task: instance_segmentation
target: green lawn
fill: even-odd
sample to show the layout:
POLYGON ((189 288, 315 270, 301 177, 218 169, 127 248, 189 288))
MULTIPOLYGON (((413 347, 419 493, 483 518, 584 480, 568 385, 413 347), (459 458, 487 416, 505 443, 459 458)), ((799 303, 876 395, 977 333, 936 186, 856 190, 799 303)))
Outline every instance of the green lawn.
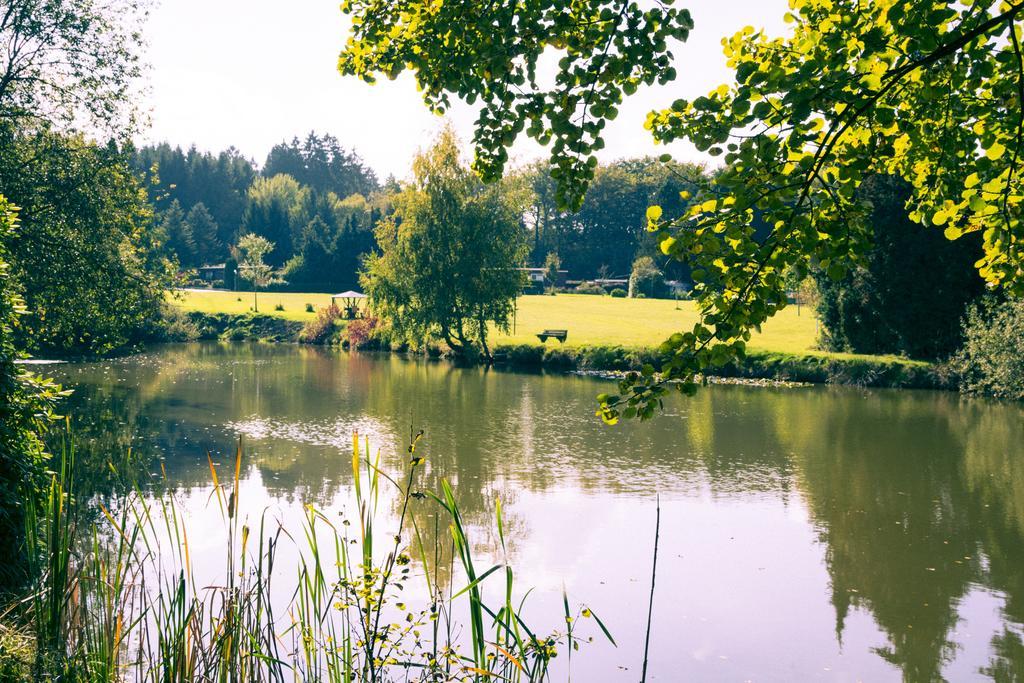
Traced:
MULTIPOLYGON (((253 292, 237 292, 190 290, 168 293, 168 301, 188 311, 197 311, 208 313, 244 314, 253 311, 253 292)), ((309 303, 316 307, 327 306, 330 302, 330 294, 310 293, 269 293, 261 292, 258 296, 259 312, 284 318, 304 322, 312 319, 316 314, 305 312, 305 305, 309 303), (278 303, 284 307, 283 311, 274 310, 278 303)))
MULTIPOLYGON (((587 295, 561 294, 554 296, 525 296, 519 299, 514 329, 511 334, 497 334, 495 343, 537 343, 536 334, 545 329, 568 329, 567 344, 591 344, 648 347, 656 346, 673 333, 691 328, 698 319, 695 302, 654 299, 634 299, 587 295)), ((763 334, 756 335, 751 341, 751 347, 775 351, 797 353, 811 350, 816 340, 816 320, 805 307, 798 316, 795 307, 783 311, 765 326, 763 334)), ((558 341, 547 341, 550 346, 558 341)))
MULTIPOLYGON (((674 332, 690 328, 697 319, 694 302, 651 299, 622 299, 589 295, 560 294, 555 296, 523 296, 518 301, 514 332, 510 334, 497 333, 493 343, 538 343, 536 334, 547 328, 568 329, 568 345, 619 345, 631 347, 654 347, 674 332)), ((778 313, 752 341, 749 347, 769 351, 800 353, 813 351, 817 333, 815 316, 805 307, 798 313, 795 306, 778 313)), ((246 313, 252 310, 252 293, 185 291, 171 295, 171 301, 184 309, 213 313, 246 313)), ((305 312, 305 305, 309 303, 316 307, 329 305, 330 295, 317 293, 260 293, 259 298, 260 312, 300 321, 310 320, 314 314, 305 312), (284 311, 274 311, 276 304, 283 306, 284 311)), ((550 339, 548 345, 559 343, 550 339)))

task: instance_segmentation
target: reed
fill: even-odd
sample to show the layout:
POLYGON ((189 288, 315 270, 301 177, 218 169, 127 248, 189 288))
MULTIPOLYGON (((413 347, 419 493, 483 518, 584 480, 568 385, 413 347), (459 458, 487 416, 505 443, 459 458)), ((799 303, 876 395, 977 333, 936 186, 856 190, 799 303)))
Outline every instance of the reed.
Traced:
MULTIPOLYGON (((240 441, 228 477, 209 460, 212 485, 210 502, 220 513, 226 536, 223 579, 210 584, 197 578, 186 517, 173 495, 147 496, 137 487, 119 503, 117 511, 76 497, 74 443, 67 436, 44 505, 31 511, 29 527, 35 583, 28 602, 36 642, 35 678, 80 682, 133 680, 147 683, 328 681, 541 681, 550 679, 550 663, 560 650, 577 651, 581 641, 574 626, 579 618, 595 616, 583 605, 572 611, 565 597, 565 626, 543 633, 528 626, 507 558, 483 570, 477 560, 453 488, 444 480, 438 493, 419 491, 416 479, 424 464, 421 432, 411 437, 401 479, 381 469, 381 452, 355 434, 352 443, 353 497, 357 508, 351 522, 307 505, 300 529, 288 530, 259 513, 255 530, 244 521, 243 448, 240 441), (410 512, 415 505, 437 505, 432 546, 410 512), (499 604, 487 604, 482 584, 496 574, 506 579, 499 604), (290 582, 278 564, 283 543, 299 556, 290 582), (467 584, 458 590, 441 579, 457 564, 467 584), (78 522, 89 505, 101 510, 100 522, 87 525, 78 522), (415 603, 413 584, 423 580, 426 598, 415 603), (381 517, 383 507, 398 510, 397 520, 381 517), (460 614, 468 614, 468 629, 457 621, 460 614)), ((500 502, 494 515, 503 554, 506 546, 500 502)), ((601 632, 614 644, 606 626, 594 617, 601 632)))

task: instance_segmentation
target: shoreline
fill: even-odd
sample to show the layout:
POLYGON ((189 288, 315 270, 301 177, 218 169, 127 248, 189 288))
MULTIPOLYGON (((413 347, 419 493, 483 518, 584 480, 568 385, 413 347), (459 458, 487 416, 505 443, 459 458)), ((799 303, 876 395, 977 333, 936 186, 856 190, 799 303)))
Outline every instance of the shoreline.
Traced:
MULTIPOLYGON (((772 383, 777 386, 834 385, 869 388, 924 389, 955 391, 959 388, 955 378, 941 364, 897 358, 769 351, 754 349, 748 351, 742 362, 705 370, 704 376, 711 382, 754 384, 772 383)), ((492 346, 493 367, 507 370, 564 372, 615 380, 630 371, 637 371, 646 363, 657 364, 660 358, 656 347, 638 348, 610 344, 554 345, 499 343, 492 346)), ((106 359, 123 357, 145 352, 153 343, 173 343, 203 341, 281 343, 340 348, 348 348, 348 341, 343 339, 343 328, 338 328, 322 343, 303 342, 298 337, 305 324, 266 313, 229 314, 190 311, 182 313, 194 328, 194 337, 161 339, 141 347, 128 348, 102 357, 106 359)), ((468 363, 447 356, 436 345, 417 351, 404 346, 393 346, 372 339, 356 349, 363 352, 415 355, 456 363, 468 363)), ((83 362, 101 359, 70 355, 43 359, 25 359, 23 365, 38 366, 52 363, 83 362)))
MULTIPOLYGON (((956 382, 940 365, 903 359, 834 356, 822 354, 763 351, 755 349, 748 352, 742 363, 707 369, 706 376, 720 380, 769 381, 788 384, 833 384, 858 387, 957 390, 956 382)), ((657 348, 632 348, 615 345, 582 345, 578 346, 498 343, 492 349, 496 367, 515 369, 542 370, 596 374, 623 373, 639 369, 643 364, 659 361, 657 348)), ((192 311, 185 314, 199 331, 199 340, 254 341, 277 343, 300 343, 298 336, 304 324, 267 314, 210 314, 192 311)), ((393 353, 420 353, 428 357, 445 358, 439 349, 431 348, 420 352, 371 343, 360 348, 365 351, 393 353)), ((322 346, 344 346, 337 331, 322 346)))

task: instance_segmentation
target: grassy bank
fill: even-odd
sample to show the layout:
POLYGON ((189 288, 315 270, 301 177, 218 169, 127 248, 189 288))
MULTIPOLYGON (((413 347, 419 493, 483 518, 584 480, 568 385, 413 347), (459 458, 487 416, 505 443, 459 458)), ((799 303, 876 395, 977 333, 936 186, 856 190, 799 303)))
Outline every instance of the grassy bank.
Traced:
POLYGON ((303 326, 300 322, 266 314, 238 313, 206 313, 191 311, 186 314, 187 320, 195 327, 191 332, 197 338, 203 340, 217 339, 231 341, 255 340, 274 342, 295 342, 303 326))
MULTIPOLYGON (((617 299, 609 297, 564 294, 555 296, 526 296, 519 298, 514 329, 507 334, 494 331, 493 348, 498 361, 512 367, 597 371, 628 371, 657 360, 656 345, 675 332, 693 325, 698 315, 694 302, 647 299, 617 299), (552 340, 543 345, 535 335, 545 329, 567 329, 569 333, 565 344, 552 340)), ((711 375, 879 387, 924 388, 952 388, 952 382, 933 364, 896 357, 823 352, 814 348, 818 332, 816 319, 807 308, 798 311, 795 305, 780 312, 750 341, 748 356, 742 364, 716 368, 711 375)), ((330 304, 330 294, 298 293, 261 293, 260 314, 251 314, 251 293, 189 291, 178 293, 173 300, 203 332, 201 338, 296 341, 303 323, 312 321, 316 315, 305 310, 307 303, 316 308, 330 304)))
MULTIPOLYGON (((955 385, 939 365, 891 357, 814 353, 801 354, 755 350, 750 352, 741 364, 707 369, 706 374, 713 377, 778 380, 795 382, 824 383, 869 387, 935 389, 955 389, 955 385)), ((657 349, 637 349, 618 346, 547 347, 525 344, 496 346, 495 353, 498 362, 513 367, 593 372, 622 372, 639 369, 645 363, 658 364, 657 349)))

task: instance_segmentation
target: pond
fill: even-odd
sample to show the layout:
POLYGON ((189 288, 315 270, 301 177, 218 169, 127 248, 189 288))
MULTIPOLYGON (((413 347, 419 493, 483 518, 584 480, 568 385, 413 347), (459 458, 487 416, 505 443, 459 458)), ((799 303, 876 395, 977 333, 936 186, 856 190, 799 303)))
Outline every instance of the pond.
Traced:
MULTIPOLYGON (((211 484, 207 453, 218 463, 229 463, 239 434, 245 446, 242 493, 253 516, 265 509, 288 526, 309 502, 329 512, 351 484, 351 434, 356 430, 382 449, 382 468, 395 474, 405 466, 410 428, 425 430, 426 488, 436 490, 441 476, 452 482, 483 565, 501 560, 493 516, 496 500, 502 501, 509 559, 521 588, 534 587, 529 603, 537 621, 559 627, 562 591, 592 607, 614 634, 618 648, 595 638, 571 662, 576 680, 638 681, 643 651, 657 500, 661 507, 661 529, 648 680, 751 681, 1019 680, 1024 671, 1024 412, 1019 405, 970 400, 946 393, 820 387, 774 388, 717 385, 667 402, 665 412, 648 423, 607 427, 594 417, 595 395, 608 389, 607 381, 571 375, 527 374, 285 345, 195 344, 170 346, 125 359, 49 367, 45 372, 75 391, 68 407, 84 459, 94 463, 127 450, 161 459, 169 482, 197 525, 207 525, 211 484)), ((199 533, 193 555, 205 556, 199 533)))

